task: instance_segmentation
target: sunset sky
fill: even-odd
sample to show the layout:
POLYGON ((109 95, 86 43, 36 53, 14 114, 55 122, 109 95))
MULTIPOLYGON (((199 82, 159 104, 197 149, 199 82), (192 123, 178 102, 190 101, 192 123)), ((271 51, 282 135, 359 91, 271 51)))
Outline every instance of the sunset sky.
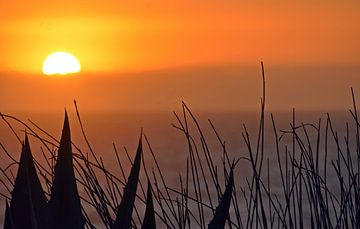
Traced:
POLYGON ((81 99, 83 104, 91 104, 90 100, 97 101, 96 106, 109 108, 118 100, 137 107, 168 106, 185 98, 204 109, 226 108, 231 110, 241 96, 252 95, 249 100, 242 99, 244 108, 257 107, 259 100, 259 86, 258 81, 260 61, 264 61, 269 70, 269 76, 274 76, 272 96, 275 108, 287 109, 293 106, 316 108, 323 103, 325 108, 343 108, 349 88, 358 82, 360 61, 360 2, 353 0, 286 1, 282 0, 267 1, 259 0, 180 0, 127 1, 69 0, 55 1, 39 0, 0 1, 0 54, 1 91, 0 105, 3 110, 24 109, 32 104, 43 109, 61 109, 75 98, 81 99), (54 83, 66 93, 66 99, 53 93, 55 86, 43 79, 41 69, 44 59, 54 51, 69 51, 78 58, 82 66, 81 78, 54 83), (291 94, 285 97, 277 92, 294 84, 293 78, 304 85, 302 92, 311 91, 302 96, 291 94), (134 88, 125 88, 124 80, 133 87, 138 86, 142 93, 133 93, 134 88), (33 87, 37 93, 25 93, 24 85, 33 87), (152 100, 139 102, 141 97, 150 95, 157 98, 152 100), (170 76, 184 88, 178 88, 169 80, 170 76), (318 89, 321 99, 311 99, 318 89), (103 85, 94 90, 84 85, 103 85), (305 73, 315 77, 303 78, 306 82, 300 80, 305 73), (334 85, 338 87, 339 95, 334 94, 334 85), (99 75, 111 76, 101 81, 99 75), (221 88, 217 87, 219 80, 223 81, 221 88), (246 74, 248 78, 235 78, 246 74), (146 80, 140 81, 139 74, 146 80), (201 76, 191 78, 196 73, 201 76), (41 94, 49 95, 47 99, 41 94), (215 97, 213 90, 218 92, 215 97), (165 71, 169 76, 163 76, 165 71), (319 89, 325 83, 323 90, 319 89))
POLYGON ((263 60, 268 64, 276 64, 280 65, 299 64, 321 65, 328 64, 360 64, 360 31, 359 27, 360 15, 360 2, 353 0, 286 1, 282 0, 269 1, 229 0, 168 1, 164 0, 145 1, 141 0, 131 1, 64 0, 60 1, 30 0, 14 0, 0 2, 0 49, 2 53, 0 59, 0 71, 38 72, 45 57, 53 51, 68 50, 78 57, 86 72, 133 71, 210 64, 253 64, 263 60))
POLYGON ((96 228, 102 228, 100 218, 110 229, 126 221, 132 227, 145 227, 156 221, 150 210, 155 211, 158 228, 188 226, 217 228, 226 223, 240 228, 246 225, 250 228, 268 225, 315 225, 360 226, 359 198, 351 192, 360 194, 355 178, 360 175, 350 166, 357 163, 360 171, 358 123, 353 111, 360 117, 360 0, 0 0, 0 171, 0 225, 15 227, 13 223, 27 211, 32 214, 25 221, 42 227, 39 217, 46 214, 50 227, 63 220, 57 227, 76 228, 91 220, 96 228), (65 214, 65 205, 79 207, 79 194, 83 205, 78 215, 65 214), (41 198, 39 184, 45 191, 46 199, 37 210, 32 203, 41 198), (18 144, 29 137, 35 165, 26 144, 18 144), (25 183, 28 189, 23 193, 15 186, 19 183, 25 183), (144 199, 145 194, 142 184, 148 184, 148 195, 144 199), (153 207, 151 194, 151 190, 156 192, 153 207), (62 187, 70 180, 70 190, 62 187), (35 178, 35 172, 39 174, 41 185, 35 178), (23 199, 26 209, 19 209, 23 199), (262 208, 269 201, 269 210, 262 208), (64 199, 75 203, 60 203, 64 199), (317 203, 325 196, 327 201, 317 203), (343 198, 346 190, 351 194, 343 198), (141 158, 141 170, 137 164, 141 158), (357 221, 352 223, 354 213, 357 221), (15 179, 16 170, 20 175, 15 179))

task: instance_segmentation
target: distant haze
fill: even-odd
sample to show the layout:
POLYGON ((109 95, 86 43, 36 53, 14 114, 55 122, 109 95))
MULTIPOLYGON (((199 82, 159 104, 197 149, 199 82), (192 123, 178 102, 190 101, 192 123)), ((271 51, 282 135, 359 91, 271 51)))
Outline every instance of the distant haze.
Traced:
MULTIPOLYGON (((91 74, 81 73, 69 78, 48 77, 40 75, 3 74, 0 78, 0 112, 6 113, 17 112, 35 113, 42 112, 62 112, 65 107, 73 109, 73 100, 76 99, 82 111, 97 112, 152 112, 163 111, 170 112, 180 108, 181 101, 185 101, 193 110, 215 112, 242 111, 253 111, 259 109, 261 92, 261 68, 259 64, 246 67, 230 66, 204 67, 133 73, 105 74, 91 74)), ((278 110, 289 111, 294 107, 300 110, 347 110, 351 104, 351 96, 350 87, 353 87, 359 98, 360 67, 350 66, 333 66, 311 67, 304 66, 292 67, 265 66, 267 97, 267 109, 272 110, 278 110)))

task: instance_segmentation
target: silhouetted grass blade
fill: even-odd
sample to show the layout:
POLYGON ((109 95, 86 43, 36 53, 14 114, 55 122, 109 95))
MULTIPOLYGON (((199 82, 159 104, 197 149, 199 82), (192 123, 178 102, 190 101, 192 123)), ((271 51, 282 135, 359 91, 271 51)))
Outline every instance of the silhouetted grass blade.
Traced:
POLYGON ((233 169, 231 169, 231 170, 226 187, 225 191, 221 198, 221 200, 216 210, 215 214, 208 226, 209 229, 215 229, 224 228, 227 219, 229 215, 229 209, 231 201, 232 194, 234 182, 233 175, 233 169))
POLYGON ((29 143, 27 136, 25 136, 25 142, 23 143, 18 170, 12 195, 9 208, 14 228, 45 228, 46 220, 46 200, 45 195, 42 189, 41 184, 37 175, 29 143))
POLYGON ((63 129, 58 152, 58 156, 55 167, 53 184, 51 190, 51 197, 49 203, 49 228, 56 229, 71 228, 75 229, 80 228, 84 228, 84 219, 81 210, 80 200, 76 184, 76 181, 73 167, 72 152, 70 130, 67 113, 65 111, 65 117, 63 129))
POLYGON ((119 206, 118 206, 116 219, 113 225, 112 224, 112 229, 127 229, 131 227, 132 211, 133 211, 136 194, 139 177, 142 153, 142 136, 141 134, 136 154, 131 171, 124 189, 123 197, 119 206))
POLYGON ((150 181, 148 181, 147 196, 146 203, 146 207, 145 214, 142 226, 142 229, 156 229, 156 225, 154 208, 153 204, 152 193, 152 189, 150 181))

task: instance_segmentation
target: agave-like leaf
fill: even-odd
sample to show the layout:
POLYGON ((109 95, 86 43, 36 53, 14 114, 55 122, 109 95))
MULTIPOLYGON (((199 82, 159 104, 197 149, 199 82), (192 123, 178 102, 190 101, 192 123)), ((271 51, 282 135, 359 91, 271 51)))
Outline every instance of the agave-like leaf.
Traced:
POLYGON ((70 128, 67 114, 65 111, 65 116, 63 129, 58 152, 58 156, 54 171, 54 178, 51 190, 51 197, 48 205, 49 209, 49 228, 56 229, 79 229, 84 228, 85 221, 83 215, 82 215, 80 199, 77 188, 73 165, 71 141, 70 128))
POLYGON ((151 184, 149 180, 148 182, 147 195, 146 203, 146 207, 145 214, 142 226, 142 229, 156 229, 155 213, 153 204, 152 191, 151 184))
POLYGON ((5 216, 4 223, 4 227, 2 228, 7 229, 12 229, 14 228, 14 224, 11 213, 9 205, 7 201, 6 202, 5 216))
POLYGON ((46 227, 46 216, 47 212, 46 205, 46 198, 40 182, 36 172, 32 155, 27 135, 25 135, 25 140, 23 144, 20 159, 18 170, 13 191, 12 192, 12 197, 10 203, 10 213, 12 220, 14 228, 33 228, 31 229, 39 228, 41 229, 46 227))
POLYGON ((214 216, 208 226, 209 229, 217 229, 224 228, 227 219, 229 215, 229 208, 230 206, 233 189, 234 182, 233 173, 233 169, 231 169, 231 170, 226 187, 225 191, 221 198, 221 200, 217 208, 214 216))
POLYGON ((123 197, 120 204, 117 209, 116 219, 111 228, 114 229, 127 229, 131 227, 132 211, 133 211, 136 194, 139 177, 142 153, 142 135, 140 138, 136 154, 131 170, 129 177, 124 189, 123 197))

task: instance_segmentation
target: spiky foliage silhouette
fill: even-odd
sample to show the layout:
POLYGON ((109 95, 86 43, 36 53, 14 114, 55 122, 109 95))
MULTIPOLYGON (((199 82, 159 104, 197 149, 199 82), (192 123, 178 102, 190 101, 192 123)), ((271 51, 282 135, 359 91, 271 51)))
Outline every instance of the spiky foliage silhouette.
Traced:
POLYGON ((37 175, 27 135, 25 135, 25 140, 22 147, 21 155, 17 174, 10 204, 7 214, 10 219, 7 220, 13 223, 13 228, 20 228, 41 229, 46 227, 46 200, 45 195, 42 189, 41 184, 37 175))
POLYGON ((114 223, 111 228, 114 229, 126 229, 130 228, 131 224, 132 214, 134 206, 137 188, 139 179, 139 175, 141 163, 142 151, 142 134, 140 137, 138 146, 135 158, 126 184, 124 190, 123 197, 120 204, 117 209, 117 214, 116 219, 114 223))
POLYGON ((58 156, 55 167, 54 174, 54 178, 51 190, 51 197, 48 205, 49 207, 49 228, 56 229, 64 229, 62 228, 75 229, 84 228, 84 218, 82 213, 79 194, 77 189, 73 166, 72 149, 71 143, 70 128, 67 113, 65 112, 64 124, 58 152, 58 156))
POLYGON ((224 228, 226 221, 229 217, 229 208, 231 203, 231 199, 232 195, 234 182, 233 173, 233 169, 231 169, 231 170, 226 187, 225 191, 221 198, 221 200, 217 208, 214 216, 208 226, 209 229, 215 229, 224 228))
POLYGON ((2 228, 7 229, 12 229, 14 228, 14 224, 11 214, 9 205, 7 201, 6 202, 5 214, 4 223, 4 227, 2 228))
POLYGON ((146 206, 145 214, 144 219, 142 225, 142 229, 156 229, 155 213, 153 203, 152 193, 152 189, 150 181, 148 181, 147 193, 146 206))

